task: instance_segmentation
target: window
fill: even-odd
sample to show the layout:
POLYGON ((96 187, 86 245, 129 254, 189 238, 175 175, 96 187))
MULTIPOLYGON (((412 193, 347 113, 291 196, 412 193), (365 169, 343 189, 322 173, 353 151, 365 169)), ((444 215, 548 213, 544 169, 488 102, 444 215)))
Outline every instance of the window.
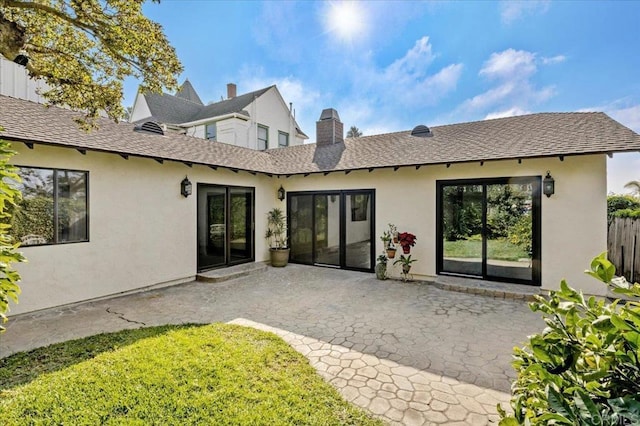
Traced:
POLYGON ((217 139, 217 127, 215 122, 206 125, 206 138, 207 140, 216 141, 217 139))
POLYGON ((10 232, 16 241, 20 242, 24 246, 88 241, 88 204, 87 200, 88 172, 27 167, 19 167, 19 174, 22 180, 17 186, 22 193, 22 199, 17 204, 13 212, 10 232))
POLYGON ((279 131, 278 138, 278 146, 281 147, 285 147, 289 145, 289 135, 290 134, 279 131))
POLYGON ((258 125, 258 149, 261 150, 266 150, 268 147, 268 127, 262 125, 258 125))

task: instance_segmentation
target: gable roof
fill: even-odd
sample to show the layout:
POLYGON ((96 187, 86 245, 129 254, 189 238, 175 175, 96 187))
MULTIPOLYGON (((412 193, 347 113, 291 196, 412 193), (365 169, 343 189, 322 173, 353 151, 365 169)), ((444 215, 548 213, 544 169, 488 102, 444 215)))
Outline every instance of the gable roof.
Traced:
POLYGON ((181 98, 185 99, 198 104, 203 105, 203 103, 197 93, 187 78, 178 91, 175 96, 181 98))
POLYGON ((274 85, 229 99, 224 100, 207 105, 203 105, 193 87, 187 80, 176 95, 151 93, 147 93, 143 95, 151 112, 152 116, 139 121, 147 121, 152 120, 171 125, 179 125, 221 116, 234 113, 239 113, 248 117, 249 113, 242 110, 246 107, 256 98, 262 95, 274 86, 274 85))
POLYGON ((545 157, 635 151, 640 151, 640 136, 603 113, 545 113, 433 127, 429 138, 413 136, 408 131, 346 139, 343 143, 326 146, 311 144, 259 151, 172 133, 163 136, 134 132, 132 123, 114 123, 105 119, 98 120, 99 129, 85 134, 73 121, 80 113, 0 95, 0 122, 5 127, 0 136, 10 140, 137 156, 277 175, 287 175, 381 168, 545 157))

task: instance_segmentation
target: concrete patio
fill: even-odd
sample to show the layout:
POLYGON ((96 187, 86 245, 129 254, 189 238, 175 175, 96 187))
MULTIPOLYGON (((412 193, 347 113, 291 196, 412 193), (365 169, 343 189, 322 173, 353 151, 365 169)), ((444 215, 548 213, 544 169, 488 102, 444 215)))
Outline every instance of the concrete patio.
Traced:
POLYGON ((13 317, 0 341, 0 357, 54 343, 104 332, 171 323, 233 322, 275 332, 309 359, 311 364, 350 401, 393 424, 488 424, 496 419, 495 403, 508 401, 510 381, 515 375, 510 364, 513 345, 522 345, 527 335, 541 330, 544 324, 537 314, 532 313, 523 298, 507 299, 443 290, 427 283, 404 283, 397 281, 378 281, 373 274, 289 264, 285 269, 269 268, 227 281, 214 283, 195 282, 113 298, 13 317))

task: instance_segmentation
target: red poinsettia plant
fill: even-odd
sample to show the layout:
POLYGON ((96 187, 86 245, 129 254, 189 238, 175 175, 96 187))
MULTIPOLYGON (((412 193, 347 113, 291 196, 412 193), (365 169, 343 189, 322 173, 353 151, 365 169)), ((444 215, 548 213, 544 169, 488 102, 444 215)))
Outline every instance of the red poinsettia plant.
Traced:
POLYGON ((415 235, 411 233, 405 232, 403 232, 399 234, 398 239, 399 243, 402 247, 405 254, 410 252, 410 247, 413 247, 415 244, 417 239, 415 235))

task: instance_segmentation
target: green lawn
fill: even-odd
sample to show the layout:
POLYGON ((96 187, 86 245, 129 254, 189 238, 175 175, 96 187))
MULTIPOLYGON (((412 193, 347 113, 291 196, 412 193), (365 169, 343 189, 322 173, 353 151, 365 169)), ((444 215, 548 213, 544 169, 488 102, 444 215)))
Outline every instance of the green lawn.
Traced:
POLYGON ((14 355, 0 360, 0 416, 2 425, 47 424, 85 424, 182 425, 186 424, 247 425, 272 425, 303 424, 308 425, 381 424, 342 399, 334 388, 317 375, 306 359, 275 335, 249 328, 224 324, 207 325, 166 326, 132 330, 94 336, 14 355))
MULTIPOLYGON (((516 261, 520 259, 525 259, 529 257, 528 253, 524 251, 521 247, 515 245, 504 239, 498 240, 488 240, 487 243, 488 258, 498 260, 516 261)), ((449 258, 481 258, 482 254, 482 242, 477 240, 460 240, 456 241, 444 241, 444 257, 449 258)))

